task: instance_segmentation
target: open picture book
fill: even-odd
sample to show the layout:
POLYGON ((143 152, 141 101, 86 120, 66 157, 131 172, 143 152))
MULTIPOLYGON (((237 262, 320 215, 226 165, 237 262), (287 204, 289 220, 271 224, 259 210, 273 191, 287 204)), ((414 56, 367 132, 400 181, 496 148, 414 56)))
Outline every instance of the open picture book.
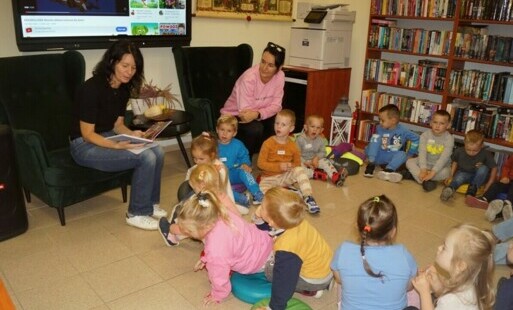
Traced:
POLYGON ((159 121, 161 122, 156 122, 144 132, 143 136, 139 137, 126 134, 120 134, 108 137, 106 138, 115 141, 129 141, 134 144, 141 144, 152 143, 164 129, 172 123, 172 121, 159 121))

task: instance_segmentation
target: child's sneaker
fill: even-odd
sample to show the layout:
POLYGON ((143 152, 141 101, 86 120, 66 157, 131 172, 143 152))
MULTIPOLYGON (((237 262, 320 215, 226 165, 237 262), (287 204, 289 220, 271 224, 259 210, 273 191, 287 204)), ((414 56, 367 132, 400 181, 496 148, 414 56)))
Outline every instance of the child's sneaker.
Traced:
POLYGON ((388 181, 393 183, 397 183, 401 181, 402 179, 402 175, 399 173, 389 170, 383 170, 378 172, 377 176, 379 179, 388 181))
POLYGON ((485 216, 487 220, 491 222, 495 220, 497 216, 498 215, 503 211, 504 205, 504 201, 499 199, 497 199, 490 202, 487 209, 486 208, 485 216))
MULTIPOLYGON (((423 181, 422 183, 422 187, 426 192, 430 192, 436 189, 437 185, 437 182, 435 181, 430 180, 426 181, 423 181)), ((403 177, 404 179, 404 176, 403 177)))
POLYGON ((485 211, 488 207, 488 201, 483 197, 477 197, 468 195, 465 199, 465 202, 468 206, 476 208, 485 209, 485 211))
POLYGON ((312 196, 307 196, 304 200, 305 204, 306 202, 308 212, 311 214, 316 214, 320 213, 320 208, 317 204, 315 200, 312 196))
POLYGON ((326 172, 321 169, 318 169, 318 168, 314 170, 313 175, 313 179, 318 180, 326 181, 328 178, 328 176, 326 172))
POLYGON ((332 182, 338 187, 344 186, 345 178, 344 174, 336 172, 332 174, 332 182))
POLYGON ((153 207, 153 215, 152 215, 154 218, 159 219, 162 217, 167 217, 167 213, 164 209, 160 208, 160 205, 158 204, 154 204, 153 207))
POLYGON ((513 212, 512 203, 508 200, 504 200, 504 206, 502 210, 503 219, 506 221, 512 217, 513 217, 513 212))
POLYGON ((447 201, 452 197, 454 193, 454 189, 448 186, 446 186, 442 191, 440 197, 441 200, 443 201, 447 201))
POLYGON ((262 202, 264 195, 260 190, 259 192, 257 192, 254 196, 253 194, 253 199, 252 203, 255 205, 260 205, 262 202))
POLYGON ((179 245, 179 241, 177 237, 170 233, 170 225, 171 225, 165 217, 162 217, 161 219, 160 217, 158 229, 166 244, 166 245, 170 247, 179 245))
POLYGON ((364 174, 365 177, 373 177, 374 172, 375 168, 375 165, 373 164, 368 164, 366 167, 364 174))
POLYGON ((414 178, 410 171, 407 169, 405 169, 400 172, 404 180, 414 180, 414 178))

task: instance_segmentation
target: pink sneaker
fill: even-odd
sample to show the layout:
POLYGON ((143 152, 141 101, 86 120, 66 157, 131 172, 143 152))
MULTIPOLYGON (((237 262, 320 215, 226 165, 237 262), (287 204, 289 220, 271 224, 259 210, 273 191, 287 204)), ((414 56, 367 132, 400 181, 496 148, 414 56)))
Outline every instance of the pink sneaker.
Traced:
POLYGON ((478 198, 470 195, 467 195, 465 199, 465 202, 468 206, 481 209, 485 209, 485 211, 488 207, 488 202, 482 197, 478 198))

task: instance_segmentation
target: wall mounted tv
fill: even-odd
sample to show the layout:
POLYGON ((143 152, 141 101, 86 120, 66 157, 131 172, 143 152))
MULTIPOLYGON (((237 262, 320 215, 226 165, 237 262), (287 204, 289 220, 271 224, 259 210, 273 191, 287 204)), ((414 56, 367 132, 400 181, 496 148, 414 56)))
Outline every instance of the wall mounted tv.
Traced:
POLYGON ((17 45, 20 51, 32 51, 74 49, 100 49, 107 48, 114 41, 123 37, 134 41, 141 47, 166 47, 182 45, 189 45, 191 40, 191 0, 22 0, 12 0, 13 11, 17 45))

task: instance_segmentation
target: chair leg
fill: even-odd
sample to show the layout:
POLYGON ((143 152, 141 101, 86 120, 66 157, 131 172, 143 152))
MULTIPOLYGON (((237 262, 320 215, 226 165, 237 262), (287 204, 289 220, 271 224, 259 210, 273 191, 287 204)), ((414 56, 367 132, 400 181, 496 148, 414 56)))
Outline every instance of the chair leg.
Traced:
POLYGON ((127 183, 126 181, 122 181, 121 188, 122 193, 122 197, 123 203, 126 203, 127 201, 127 183))
POLYGON ((192 167, 190 162, 186 151, 180 136, 181 135, 177 135, 176 137, 182 154, 186 163, 187 167, 190 168, 192 167))
POLYGON ((56 210, 57 208, 58 215, 60 220, 61 226, 65 226, 66 225, 65 220, 64 207, 57 207, 56 210))
POLYGON ((26 203, 31 203, 31 196, 30 191, 25 188, 23 188, 24 193, 26 201, 28 202, 26 203))

